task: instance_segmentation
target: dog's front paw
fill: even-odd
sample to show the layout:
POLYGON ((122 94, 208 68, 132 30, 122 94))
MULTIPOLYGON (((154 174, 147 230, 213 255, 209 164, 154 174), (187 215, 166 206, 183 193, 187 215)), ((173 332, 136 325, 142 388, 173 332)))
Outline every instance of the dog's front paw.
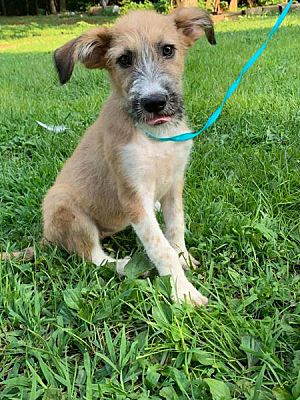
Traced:
POLYGON ((190 269, 188 268, 196 269, 199 265, 200 264, 193 256, 192 257, 188 251, 186 251, 179 254, 179 259, 182 266, 185 270, 190 269))
POLYGON ((172 292, 172 297, 175 301, 179 302, 183 302, 185 301, 188 303, 198 306, 207 305, 208 303, 208 299, 204 296, 188 281, 186 277, 182 278, 177 278, 176 282, 173 282, 172 287, 173 285, 172 292))

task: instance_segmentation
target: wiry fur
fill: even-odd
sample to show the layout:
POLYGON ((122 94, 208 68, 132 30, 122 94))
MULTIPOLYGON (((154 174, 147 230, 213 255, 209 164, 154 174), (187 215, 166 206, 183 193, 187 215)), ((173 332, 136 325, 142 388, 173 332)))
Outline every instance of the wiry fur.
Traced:
MULTIPOLYGON (((75 62, 79 61, 89 68, 105 68, 109 71, 112 83, 112 92, 95 123, 89 128, 72 156, 65 164, 54 184, 45 197, 43 205, 44 238, 99 265, 112 259, 103 252, 99 240, 120 231, 129 225, 133 227, 143 244, 149 257, 156 266, 160 275, 171 275, 174 298, 180 300, 186 299, 194 304, 205 304, 208 300, 197 291, 185 276, 182 266, 195 262, 188 254, 184 240, 184 222, 182 200, 184 172, 191 148, 191 142, 177 143, 166 143, 153 141, 146 136, 143 130, 152 116, 141 108, 141 96, 158 92, 168 94, 168 101, 164 111, 172 120, 161 127, 150 127, 158 135, 174 135, 188 130, 183 117, 181 81, 186 50, 204 30, 210 42, 214 42, 212 22, 208 15, 197 9, 180 9, 170 16, 164 16, 151 12, 134 12, 122 18, 111 28, 98 28, 66 44, 55 52, 55 61, 61 82, 65 83, 71 76, 75 62), (164 236, 155 217, 154 205, 157 201, 161 202, 165 219, 166 231, 164 236), (134 62, 131 68, 121 69, 117 61, 124 51, 132 51, 134 62), (176 55, 169 61, 160 56, 162 44, 173 44, 176 48, 176 55)), ((121 274, 128 260, 117 260, 117 269, 121 274)))

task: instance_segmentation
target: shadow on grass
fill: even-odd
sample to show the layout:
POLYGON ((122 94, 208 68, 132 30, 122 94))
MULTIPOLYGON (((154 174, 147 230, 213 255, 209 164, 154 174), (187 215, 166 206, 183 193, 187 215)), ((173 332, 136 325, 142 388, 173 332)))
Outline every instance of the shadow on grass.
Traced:
POLYGON ((14 25, 18 26, 23 25, 37 24, 43 26, 52 26, 67 25, 72 24, 83 21, 87 23, 94 24, 101 24, 114 21, 116 17, 106 16, 90 16, 83 14, 82 16, 78 15, 74 16, 56 16, 52 15, 44 16, 24 16, 18 17, 14 16, 8 17, 4 17, 0 16, 0 26, 9 25, 14 25))
MULTIPOLYGON (((46 17, 17 17, 0 17, 0 39, 5 41, 23 39, 27 37, 43 36, 53 32, 55 28, 59 28, 61 34, 70 33, 74 30, 82 28, 82 30, 88 30, 90 26, 97 25, 109 24, 114 22, 115 17, 106 17, 82 16, 70 17, 44 16, 46 17)), ((1 51, 1 44, 0 49, 1 51)))
MULTIPOLYGON (((95 25, 110 24, 115 21, 115 17, 85 17, 81 19, 75 18, 41 17, 29 17, 31 22, 23 22, 16 23, 14 18, 10 24, 9 18, 0 17, 0 25, 4 25, 0 31, 0 52, 11 53, 17 53, 20 46, 17 41, 21 39, 21 45, 27 46, 26 38, 28 38, 28 43, 32 48, 32 52, 39 52, 39 50, 35 50, 35 36, 40 41, 53 35, 58 39, 64 35, 78 35, 90 29, 90 25, 95 25), (7 20, 7 24, 2 22, 7 20)), ((261 45, 266 38, 272 27, 274 18, 273 17, 257 19, 245 17, 235 21, 223 22, 221 30, 216 26, 217 48, 226 45, 227 41, 236 40, 241 41, 242 49, 238 50, 236 44, 234 48, 239 54, 251 46, 255 50, 261 45), (262 27, 258 28, 256 23, 261 23, 262 27)), ((288 44, 295 36, 299 37, 300 32, 300 28, 295 14, 287 17, 286 23, 289 21, 290 25, 283 25, 268 46, 268 48, 272 47, 272 43, 277 37, 286 39, 288 44)))

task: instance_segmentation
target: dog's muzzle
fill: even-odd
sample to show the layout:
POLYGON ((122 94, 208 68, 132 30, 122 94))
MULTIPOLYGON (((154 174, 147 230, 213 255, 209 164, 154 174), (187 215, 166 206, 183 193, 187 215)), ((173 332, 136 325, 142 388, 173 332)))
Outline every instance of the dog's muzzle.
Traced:
POLYGON ((183 103, 182 96, 171 90, 165 90, 161 92, 155 92, 144 95, 136 94, 133 97, 129 105, 129 113, 135 122, 150 125, 160 125, 164 123, 171 122, 178 123, 182 119, 183 113, 183 103))

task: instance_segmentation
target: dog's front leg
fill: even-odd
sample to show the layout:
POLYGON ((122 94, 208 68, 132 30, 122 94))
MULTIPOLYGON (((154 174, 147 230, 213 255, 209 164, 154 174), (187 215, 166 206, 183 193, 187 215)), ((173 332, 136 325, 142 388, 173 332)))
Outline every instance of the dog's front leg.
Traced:
POLYGON ((161 230, 157 221, 152 207, 145 207, 137 219, 132 225, 136 233, 142 242, 149 257, 156 267, 161 276, 170 275, 173 292, 172 293, 174 300, 180 301, 185 300, 188 302, 198 305, 207 304, 207 298, 201 295, 193 285, 188 280, 185 275, 177 254, 166 238, 161 230))
POLYGON ((192 257, 189 253, 186 247, 185 243, 184 234, 185 228, 184 217, 183 202, 182 197, 184 181, 183 178, 175 182, 172 186, 168 193, 165 195, 161 201, 161 204, 165 222, 165 234, 171 245, 175 250, 178 253, 181 264, 184 268, 190 267, 196 268, 199 262, 192 257))

